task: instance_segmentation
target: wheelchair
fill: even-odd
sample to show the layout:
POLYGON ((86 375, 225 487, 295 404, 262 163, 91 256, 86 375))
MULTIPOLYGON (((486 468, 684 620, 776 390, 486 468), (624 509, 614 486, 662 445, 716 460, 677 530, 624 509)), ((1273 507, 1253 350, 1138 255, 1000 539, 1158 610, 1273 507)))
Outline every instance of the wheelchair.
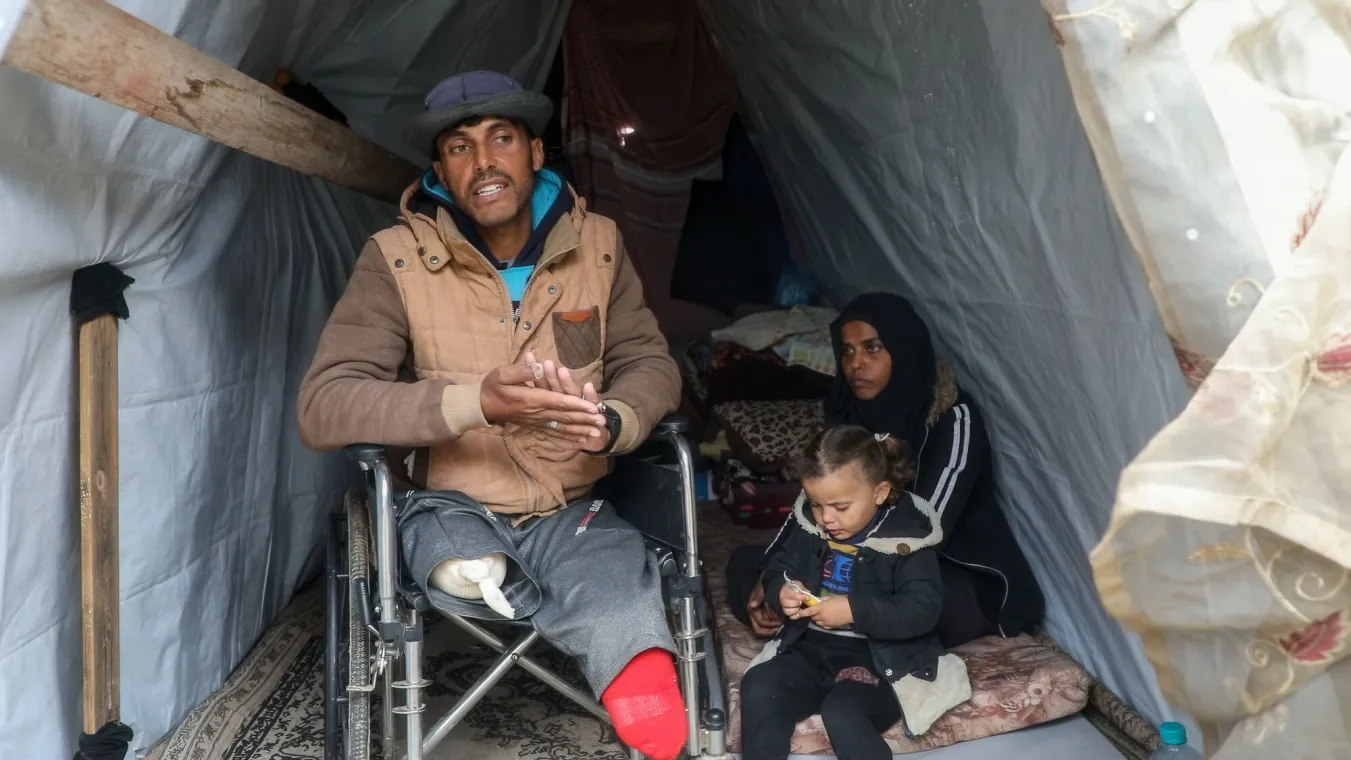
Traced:
MULTIPOLYGON (((599 702, 528 655, 540 637, 527 620, 488 623, 454 615, 442 616, 500 655, 483 677, 463 693, 451 710, 429 727, 424 726, 423 690, 432 684, 423 673, 425 615, 441 615, 405 570, 400 555, 394 488, 385 447, 371 443, 348 446, 345 453, 364 471, 367 494, 349 493, 342 509, 329 516, 326 563, 327 602, 325 632, 325 760, 369 760, 377 743, 383 760, 423 760, 513 667, 519 666, 605 723, 611 720, 599 702), (379 692, 379 736, 373 736, 373 701, 379 692)), ((683 434, 689 423, 675 414, 661 421, 643 446, 631 454, 616 458, 611 473, 595 485, 593 496, 611 501, 620 516, 640 531, 661 573, 663 597, 675 642, 677 671, 687 719, 686 756, 701 759, 729 758, 726 748, 727 713, 714 636, 712 606, 699 559, 692 455, 683 434)), ((633 759, 643 757, 636 750, 627 749, 633 759)))

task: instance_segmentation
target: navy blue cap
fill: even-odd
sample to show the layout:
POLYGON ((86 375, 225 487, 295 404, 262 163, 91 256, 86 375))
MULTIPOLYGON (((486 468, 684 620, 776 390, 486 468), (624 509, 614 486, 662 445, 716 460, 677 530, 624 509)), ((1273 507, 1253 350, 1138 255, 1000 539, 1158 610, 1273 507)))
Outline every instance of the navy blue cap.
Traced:
POLYGON ((494 71, 472 71, 447 78, 431 89, 424 100, 424 112, 413 119, 405 132, 405 139, 414 147, 434 160, 438 157, 435 141, 445 130, 468 118, 495 116, 516 119, 523 122, 538 136, 547 126, 553 111, 552 101, 545 95, 527 90, 509 76, 494 71))

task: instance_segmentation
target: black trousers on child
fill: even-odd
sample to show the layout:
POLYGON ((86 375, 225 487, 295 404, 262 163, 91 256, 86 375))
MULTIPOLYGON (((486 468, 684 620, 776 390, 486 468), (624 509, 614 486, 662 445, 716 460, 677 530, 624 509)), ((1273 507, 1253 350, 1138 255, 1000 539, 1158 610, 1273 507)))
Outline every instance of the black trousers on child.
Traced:
POLYGON ((866 640, 809 630, 793 651, 780 654, 748 671, 741 684, 742 760, 783 760, 790 755, 790 740, 796 722, 819 713, 838 760, 889 760, 893 754, 880 735, 902 717, 897 699, 889 684, 876 674, 866 640))

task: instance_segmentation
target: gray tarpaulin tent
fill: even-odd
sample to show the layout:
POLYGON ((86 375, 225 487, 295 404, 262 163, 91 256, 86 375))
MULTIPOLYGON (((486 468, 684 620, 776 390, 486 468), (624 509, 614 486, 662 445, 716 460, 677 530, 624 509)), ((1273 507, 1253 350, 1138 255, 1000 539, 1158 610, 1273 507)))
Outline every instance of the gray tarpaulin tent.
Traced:
MULTIPOLYGON (((319 567, 323 515, 349 482, 346 464, 302 449, 293 424, 296 387, 362 239, 392 218, 388 205, 11 68, 0 67, 0 596, 0 744, 4 757, 68 757, 80 725, 80 566, 73 405, 75 354, 67 302, 73 269, 111 261, 136 279, 120 336, 121 484, 120 576, 122 718, 137 731, 134 747, 148 747, 223 681, 298 587, 319 567)), ((708 22, 738 82, 756 142, 812 264, 838 299, 869 289, 892 289, 913 297, 989 417, 1004 502, 1048 594, 1049 631, 1103 681, 1156 723, 1170 714, 1138 645, 1101 607, 1086 556, 1106 527, 1120 468, 1184 405, 1188 394, 1143 275, 1107 198, 1038 0, 954 0, 912 3, 833 0, 819 3, 708 2, 708 22)), ((541 88, 557 48, 568 4, 522 0, 413 2, 214 0, 124 0, 116 6, 261 81, 282 67, 303 75, 349 116, 352 130, 414 161, 397 136, 431 84, 457 69, 495 68, 541 88)), ((12 32, 20 3, 2 0, 0 34, 12 32)))

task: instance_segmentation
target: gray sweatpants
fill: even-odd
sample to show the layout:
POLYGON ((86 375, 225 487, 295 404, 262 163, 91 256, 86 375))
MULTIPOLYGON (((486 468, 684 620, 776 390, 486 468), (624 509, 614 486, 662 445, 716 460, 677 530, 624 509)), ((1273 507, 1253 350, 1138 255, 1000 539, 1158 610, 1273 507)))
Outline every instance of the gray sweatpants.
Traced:
POLYGON ((460 492, 417 491, 399 498, 399 529, 405 563, 416 583, 426 592, 433 606, 444 613, 489 620, 504 619, 480 600, 455 598, 428 584, 429 573, 442 561, 454 558, 474 558, 501 551, 511 560, 502 590, 520 620, 528 618, 542 637, 567 655, 575 659, 594 693, 599 696, 635 654, 654 648, 675 651, 664 608, 659 574, 639 532, 617 515, 610 504, 601 500, 578 500, 552 515, 530 519, 513 528, 510 516, 497 515, 460 492))

